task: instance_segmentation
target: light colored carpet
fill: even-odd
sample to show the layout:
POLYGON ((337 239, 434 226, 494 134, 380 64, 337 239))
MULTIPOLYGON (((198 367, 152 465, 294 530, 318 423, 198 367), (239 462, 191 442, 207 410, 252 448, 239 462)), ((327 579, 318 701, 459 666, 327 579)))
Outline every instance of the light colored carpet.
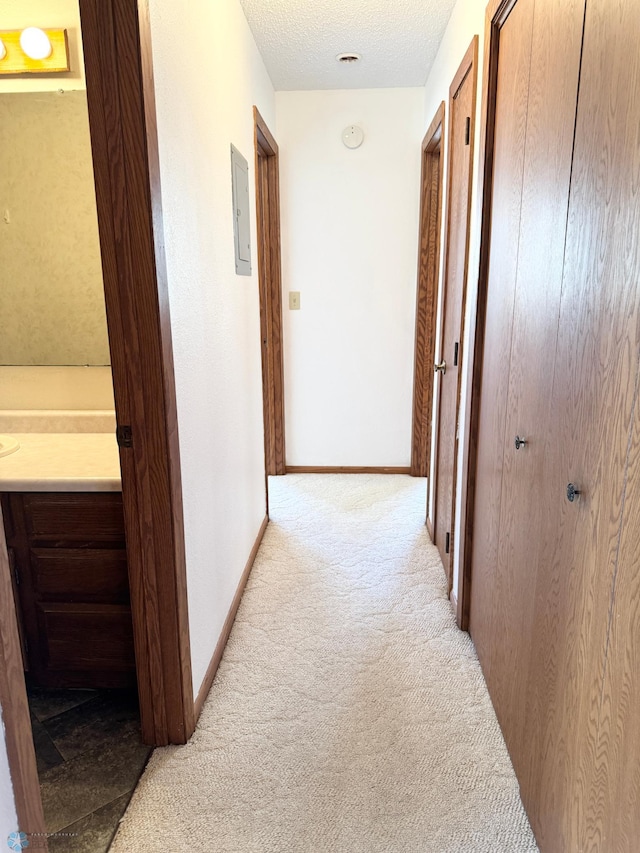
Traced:
POLYGON ((112 853, 178 853, 183 850, 214 853, 514 853, 537 850, 518 793, 518 788, 471 641, 457 629, 447 596, 441 561, 424 527, 425 481, 402 476, 292 475, 270 480, 272 522, 260 549, 227 649, 195 735, 188 745, 155 751, 113 843, 112 853))

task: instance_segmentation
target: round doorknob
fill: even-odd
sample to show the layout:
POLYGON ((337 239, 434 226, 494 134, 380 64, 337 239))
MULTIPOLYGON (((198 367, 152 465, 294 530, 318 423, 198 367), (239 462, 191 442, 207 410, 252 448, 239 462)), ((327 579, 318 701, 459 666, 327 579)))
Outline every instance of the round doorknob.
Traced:
POLYGON ((522 447, 523 447, 527 444, 527 440, 516 435, 515 440, 515 446, 516 450, 518 450, 522 447))
POLYGON ((443 375, 446 374, 446 361, 443 360, 440 364, 435 364, 434 367, 434 372, 439 373, 437 372, 441 372, 443 375))
POLYGON ((566 490, 567 498, 570 502, 574 502, 581 493, 575 486, 573 483, 569 483, 566 490))

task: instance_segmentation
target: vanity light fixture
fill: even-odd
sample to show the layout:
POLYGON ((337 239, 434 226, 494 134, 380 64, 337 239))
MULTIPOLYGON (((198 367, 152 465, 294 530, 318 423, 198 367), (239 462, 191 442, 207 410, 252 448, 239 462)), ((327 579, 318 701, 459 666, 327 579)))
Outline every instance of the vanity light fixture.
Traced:
POLYGON ((45 29, 31 26, 18 30, 0 30, 0 75, 32 73, 61 73, 70 71, 67 31, 63 29, 45 29))
POLYGON ((25 54, 30 58, 34 60, 41 61, 50 57, 53 49, 50 39, 45 31, 36 27, 28 27, 21 32, 20 37, 20 44, 25 54))

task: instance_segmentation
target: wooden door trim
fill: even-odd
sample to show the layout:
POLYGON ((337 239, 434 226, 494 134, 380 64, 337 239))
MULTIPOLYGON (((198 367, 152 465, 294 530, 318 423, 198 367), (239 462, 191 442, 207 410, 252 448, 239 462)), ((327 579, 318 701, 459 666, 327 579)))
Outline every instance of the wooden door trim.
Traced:
POLYGON ((442 141, 446 104, 442 101, 422 141, 420 213, 420 235, 418 263, 418 282, 417 286, 412 435, 411 476, 428 477, 431 459, 432 414, 434 377, 433 366, 435 355, 436 321, 441 242, 441 228, 443 184, 442 141), (436 160, 438 172, 436 177, 436 160))
POLYGON ((142 728, 145 741, 155 745, 187 742, 195 726, 188 619, 182 495, 175 384, 166 267, 149 13, 146 0, 80 0, 90 126, 117 420, 119 425, 131 425, 133 447, 120 449, 124 508, 142 728))
POLYGON ((480 243, 479 268, 475 291, 469 299, 469 355, 465 401, 467 414, 463 435, 461 514, 460 527, 461 531, 456 616, 458 627, 468 631, 471 593, 473 521, 477 470, 477 458, 482 367, 484 348, 484 327, 486 315, 491 219, 491 204, 494 154, 494 135, 500 30, 518 0, 491 0, 486 8, 484 38, 484 60, 482 90, 479 172, 476 200, 476 217, 480 224, 480 243))
POLYGON ((258 274, 259 281, 263 398, 266 475, 284 475, 286 471, 283 348, 282 326, 281 242, 280 235, 279 171, 279 150, 276 141, 258 110, 254 105, 254 124, 258 274), (268 196, 265 204, 264 187, 268 196))
MULTIPOLYGON (((16 827, 28 834, 37 835, 38 839, 46 840, 46 828, 40 790, 23 666, 23 660, 15 608, 9 560, 5 541, 2 514, 0 510, 0 704, 5 731, 5 739, 18 823, 16 827)), ((41 845, 38 849, 48 849, 41 845)))
MULTIPOLYGON (((117 419, 119 426, 131 426, 132 447, 120 447, 124 511, 143 740, 152 745, 186 742, 195 727, 188 619, 182 499, 176 402, 164 244, 149 18, 146 0, 80 0, 89 116, 102 263, 117 419)), ((32 833, 45 832, 13 598, 6 546, 3 529, 0 535, 0 578, 2 610, 0 625, 0 693, 11 774, 20 829, 32 833)))
MULTIPOLYGON (((451 165, 452 151, 452 125, 453 101, 460 88, 471 72, 472 76, 472 101, 470 121, 469 150, 470 164, 468 177, 464 272, 460 329, 460 365, 465 357, 464 348, 464 333, 468 291, 471 208, 475 143, 476 108, 477 104, 478 47, 479 38, 475 34, 451 83, 449 91, 447 165, 447 208, 444 240, 445 256, 443 275, 443 298, 438 339, 442 341, 445 325, 446 302, 444 291, 446 284, 448 268, 447 248, 450 230, 452 173, 451 165)), ((452 590, 454 555, 455 512, 457 488, 457 466, 459 442, 457 443, 453 466, 452 513, 452 528, 450 540, 450 570, 448 578, 448 595, 452 590)), ((436 492, 427 517, 427 524, 431 537, 434 538, 436 526, 436 492)), ((437 483, 437 477, 439 429, 435 430, 433 480, 437 483)), ((462 389, 461 380, 463 371, 459 370, 456 397, 456 422, 459 414, 462 389)), ((438 423, 438 413, 434 421, 438 423)), ((436 407, 440 406, 437 400, 436 407)))

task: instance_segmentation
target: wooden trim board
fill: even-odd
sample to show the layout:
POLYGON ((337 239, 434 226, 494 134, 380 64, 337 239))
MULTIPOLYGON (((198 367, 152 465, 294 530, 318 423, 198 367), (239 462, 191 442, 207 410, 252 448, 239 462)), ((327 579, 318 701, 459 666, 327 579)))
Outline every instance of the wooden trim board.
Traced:
POLYGON ((411 474, 411 467, 349 466, 288 466, 285 471, 289 474, 303 474, 307 473, 334 474, 411 474))
POLYGON ((206 699, 210 691, 232 629, 242 597, 266 529, 270 520, 266 515, 262 523, 239 582, 237 589, 205 676, 194 703, 196 723, 199 718, 206 699))
POLYGON ((16 827, 29 835, 37 834, 39 850, 46 850, 46 829, 41 797, 23 668, 23 661, 15 609, 9 562, 0 511, 0 702, 5 730, 6 745, 18 823, 16 827))
POLYGON ((425 135, 422 146, 420 224, 416 310, 412 436, 411 476, 427 477, 430 470, 437 303, 440 259, 442 206, 443 202, 443 160, 442 141, 446 104, 442 101, 425 135))
POLYGON ((260 311, 265 457, 267 475, 283 475, 285 471, 285 427, 282 316, 281 253, 279 187, 279 151, 277 143, 257 108, 254 105, 254 127, 258 268, 260 311))

